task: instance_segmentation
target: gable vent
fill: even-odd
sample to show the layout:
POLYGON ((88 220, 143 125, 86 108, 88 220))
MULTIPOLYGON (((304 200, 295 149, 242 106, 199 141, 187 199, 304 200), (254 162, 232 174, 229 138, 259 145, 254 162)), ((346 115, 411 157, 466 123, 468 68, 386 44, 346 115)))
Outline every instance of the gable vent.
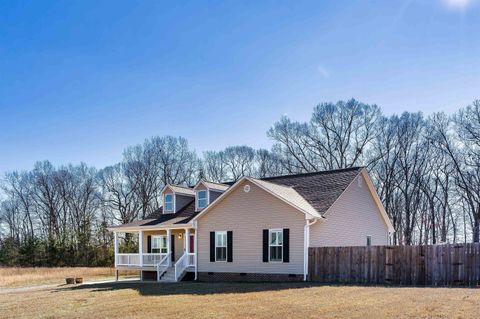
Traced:
POLYGON ((245 185, 243 189, 245 193, 248 193, 250 190, 250 185, 246 184, 248 185, 245 185))

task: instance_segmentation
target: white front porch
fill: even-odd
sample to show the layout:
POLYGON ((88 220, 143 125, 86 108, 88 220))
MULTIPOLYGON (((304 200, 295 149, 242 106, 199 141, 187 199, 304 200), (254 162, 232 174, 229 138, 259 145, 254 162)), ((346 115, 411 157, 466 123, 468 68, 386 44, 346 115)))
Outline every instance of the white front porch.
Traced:
POLYGON ((117 274, 119 270, 139 270, 143 281, 143 272, 156 272, 157 281, 161 281, 168 277, 168 281, 180 281, 187 272, 196 272, 196 255, 197 239, 193 228, 181 228, 176 229, 168 229, 128 231, 119 231, 114 233, 115 267, 117 274), (138 253, 119 253, 119 233, 129 233, 138 234, 138 253))

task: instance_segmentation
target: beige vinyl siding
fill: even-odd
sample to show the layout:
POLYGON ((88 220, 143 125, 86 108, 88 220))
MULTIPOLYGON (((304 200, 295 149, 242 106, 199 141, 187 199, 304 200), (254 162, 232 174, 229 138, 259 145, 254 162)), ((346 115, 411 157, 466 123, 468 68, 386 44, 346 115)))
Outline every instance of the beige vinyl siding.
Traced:
POLYGON ((207 190, 207 186, 206 188, 203 184, 199 184, 201 185, 198 185, 195 189, 196 192, 202 190, 207 190))
POLYGON ((330 210, 325 216, 327 220, 319 221, 310 228, 310 247, 333 246, 365 246, 367 241, 367 236, 372 236, 372 245, 384 245, 388 244, 388 229, 374 200, 369 190, 363 177, 359 174, 355 179, 333 205, 330 210), (357 179, 361 178, 360 187, 357 179))
MULTIPOLYGON (((177 260, 183 255, 185 248, 185 244, 184 240, 185 236, 185 230, 179 229, 174 229, 172 230, 171 231, 171 235, 175 235, 175 260, 177 260), (182 234, 182 239, 179 238, 179 234, 182 234)), ((168 231, 164 230, 157 230, 153 231, 144 231, 143 236, 144 241, 143 250, 144 254, 148 252, 147 236, 161 235, 166 235, 168 231)), ((190 229, 190 234, 194 234, 195 233, 194 229, 190 229)))
POLYGON ((173 235, 175 239, 174 239, 175 259, 176 262, 183 254, 184 252, 184 242, 185 236, 184 231, 174 231, 173 230, 171 235, 173 235), (179 239, 179 233, 181 232, 182 234, 182 239, 179 239))
POLYGON ((289 274, 303 274, 304 253, 303 255, 305 215, 262 189, 246 181, 215 206, 207 213, 198 219, 198 247, 199 251, 198 262, 198 272, 205 272, 266 273, 289 274), (263 229, 283 229, 290 228, 290 263, 275 262, 267 263, 262 262, 263 250, 263 229), (233 262, 210 262, 210 231, 233 231, 233 262), (245 194, 243 187, 247 182, 251 187, 251 191, 245 194))

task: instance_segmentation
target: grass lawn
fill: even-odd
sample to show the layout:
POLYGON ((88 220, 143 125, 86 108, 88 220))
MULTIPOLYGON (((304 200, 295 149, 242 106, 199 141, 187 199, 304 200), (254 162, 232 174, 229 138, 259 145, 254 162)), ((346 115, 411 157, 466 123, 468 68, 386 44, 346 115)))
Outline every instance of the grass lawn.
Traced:
POLYGON ((0 293, 0 317, 5 318, 55 318, 59 317, 78 318, 144 318, 152 317, 175 318, 373 318, 480 318, 480 290, 465 288, 403 288, 340 286, 324 286, 302 283, 267 284, 263 283, 222 283, 215 284, 186 282, 177 284, 137 283, 115 283, 68 286, 33 291, 0 293))
POLYGON ((113 279, 115 274, 114 268, 104 267, 67 267, 39 268, 27 267, 23 268, 17 267, 0 267, 0 288, 22 287, 26 286, 50 284, 64 284, 66 277, 82 277, 85 282, 102 280, 113 279))

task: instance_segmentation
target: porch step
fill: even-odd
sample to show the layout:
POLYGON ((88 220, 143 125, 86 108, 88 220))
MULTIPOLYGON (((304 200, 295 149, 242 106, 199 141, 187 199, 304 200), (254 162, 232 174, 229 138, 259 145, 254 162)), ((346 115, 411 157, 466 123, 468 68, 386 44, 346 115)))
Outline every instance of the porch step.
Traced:
POLYGON ((160 282, 175 282, 175 267, 169 267, 166 271, 162 276, 160 280, 160 282))

